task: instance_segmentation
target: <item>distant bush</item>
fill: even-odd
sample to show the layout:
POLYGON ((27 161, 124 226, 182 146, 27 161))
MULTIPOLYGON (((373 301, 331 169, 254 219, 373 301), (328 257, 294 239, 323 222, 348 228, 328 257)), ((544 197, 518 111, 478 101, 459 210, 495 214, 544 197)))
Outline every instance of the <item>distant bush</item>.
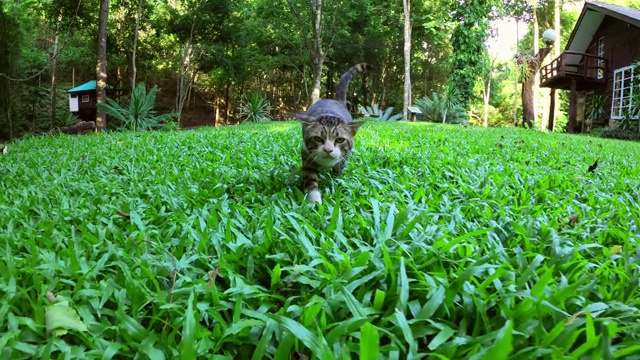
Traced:
POLYGON ((640 134, 638 131, 626 129, 615 129, 613 130, 609 130, 602 132, 601 136, 604 138, 612 138, 626 140, 640 140, 640 134))

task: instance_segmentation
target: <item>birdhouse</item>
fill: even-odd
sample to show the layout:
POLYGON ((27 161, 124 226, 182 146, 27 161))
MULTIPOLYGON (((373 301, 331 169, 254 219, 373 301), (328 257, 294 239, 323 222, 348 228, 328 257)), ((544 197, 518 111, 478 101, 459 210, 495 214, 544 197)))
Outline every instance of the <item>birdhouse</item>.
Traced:
MULTIPOLYGON (((97 88, 96 81, 92 80, 81 85, 73 88, 67 91, 69 98, 69 111, 71 112, 80 119, 86 121, 95 121, 96 116, 97 88)), ((109 96, 113 87, 111 86, 107 86, 107 96, 109 96)))

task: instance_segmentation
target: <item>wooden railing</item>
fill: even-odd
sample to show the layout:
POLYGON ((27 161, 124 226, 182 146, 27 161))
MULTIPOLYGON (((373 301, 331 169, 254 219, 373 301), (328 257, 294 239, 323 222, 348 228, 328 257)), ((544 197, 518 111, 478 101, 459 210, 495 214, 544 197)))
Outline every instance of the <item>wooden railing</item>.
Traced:
POLYGON ((545 66, 540 69, 540 79, 541 85, 558 77, 569 78, 583 78, 581 79, 597 82, 605 82, 607 75, 607 59, 591 54, 569 51, 564 51, 561 55, 545 66))

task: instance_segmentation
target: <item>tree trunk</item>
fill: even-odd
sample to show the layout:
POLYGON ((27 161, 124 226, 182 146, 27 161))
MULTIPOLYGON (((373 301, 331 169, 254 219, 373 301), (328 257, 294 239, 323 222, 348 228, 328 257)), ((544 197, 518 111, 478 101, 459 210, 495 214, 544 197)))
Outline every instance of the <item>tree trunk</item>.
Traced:
POLYGON ((552 88, 550 91, 550 102, 549 113, 548 130, 552 132, 554 131, 555 123, 555 113, 556 105, 555 107, 557 96, 555 89, 552 88))
MULTIPOLYGON (((562 0, 556 0, 554 5, 555 9, 554 14, 554 26, 557 37, 554 46, 554 58, 557 58, 561 53, 560 45, 561 35, 561 18, 562 4, 562 0)), ((553 110, 553 116, 551 119, 557 118, 557 110, 554 104, 558 103, 558 94, 554 88, 551 94, 553 98, 554 109, 550 109, 550 114, 553 110)), ((555 129, 555 121, 548 123, 549 129, 552 133, 555 129)))
POLYGON ((51 60, 51 78, 50 101, 50 129, 55 128, 56 124, 56 93, 57 83, 56 79, 57 61, 59 38, 59 24, 62 19, 61 14, 58 18, 58 22, 56 25, 56 31, 54 41, 53 52, 51 60))
MULTIPOLYGON (((533 109, 532 120, 534 125, 538 122, 539 104, 539 72, 536 68, 536 71, 531 74, 533 76, 532 99, 532 111, 533 109)), ((539 50, 539 23, 537 14, 538 6, 537 0, 533 1, 533 12, 532 16, 533 24, 533 54, 538 54, 539 50)), ((542 62, 541 60, 539 66, 542 62)))
POLYGON ((411 82, 410 78, 411 70, 411 34, 410 11, 410 0, 403 0, 404 20, 404 69, 405 73, 404 86, 404 97, 403 116, 403 120, 408 120, 408 107, 411 106, 411 82))
MULTIPOLYGON (((96 89, 97 97, 97 104, 106 102, 106 88, 107 84, 106 59, 107 31, 109 0, 101 0, 100 7, 98 34, 97 66, 96 65, 97 85, 96 89)), ((101 109, 96 109, 96 132, 104 130, 106 126, 106 115, 101 109)))
POLYGON ((312 51, 313 75, 313 83, 311 99, 311 105, 320 99, 320 94, 323 64, 325 59, 325 53, 322 47, 322 0, 311 0, 313 45, 312 51))
MULTIPOLYGON (((519 68, 519 64, 516 59, 515 73, 514 84, 514 100, 513 109, 514 125, 517 126, 518 122, 518 104, 519 102, 517 88, 518 88, 519 68)), ((519 30, 518 32, 519 23, 516 18, 516 53, 518 53, 519 43, 519 30)))
POLYGON ((179 77, 176 104, 176 110, 178 113, 178 125, 181 126, 182 117, 182 113, 190 86, 190 80, 189 71, 191 59, 193 52, 193 47, 192 43, 194 30, 196 21, 196 16, 195 15, 192 23, 189 40, 184 46, 183 55, 179 77))
POLYGON ((136 16, 136 22, 133 42, 132 51, 132 71, 131 88, 131 92, 135 91, 136 83, 137 72, 136 61, 136 55, 139 32, 140 19, 142 14, 142 9, 144 0, 139 0, 138 8, 136 16))
POLYGON ((490 74, 489 80, 487 83, 483 92, 484 107, 483 112, 483 125, 486 129, 488 126, 488 116, 489 104, 491 88, 491 83, 492 77, 490 74))
POLYGON ((526 127, 532 128, 535 120, 534 99, 534 80, 535 78, 534 74, 537 73, 543 60, 552 49, 548 47, 543 48, 532 58, 527 60, 527 74, 525 74, 525 79, 522 86, 522 95, 523 117, 523 126, 526 127))

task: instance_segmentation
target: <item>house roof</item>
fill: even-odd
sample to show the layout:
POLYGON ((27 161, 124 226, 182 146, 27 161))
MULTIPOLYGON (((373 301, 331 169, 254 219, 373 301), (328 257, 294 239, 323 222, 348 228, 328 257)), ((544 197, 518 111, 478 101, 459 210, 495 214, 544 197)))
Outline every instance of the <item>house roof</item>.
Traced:
MULTIPOLYGON (((96 80, 92 80, 83 84, 73 88, 67 91, 68 93, 84 91, 93 90, 97 89, 96 88, 96 80)), ((107 85, 107 88, 111 89, 114 87, 107 85)))
MULTIPOLYGON (((587 1, 584 5, 583 9, 573 29, 564 51, 573 51, 582 53, 586 52, 587 48, 592 41, 595 33, 600 26, 605 16, 610 16, 616 19, 620 20, 637 27, 640 27, 640 10, 622 6, 598 2, 587 1)), ((580 55, 570 55, 578 57, 580 55)), ((571 61, 576 59, 568 59, 571 61)))

